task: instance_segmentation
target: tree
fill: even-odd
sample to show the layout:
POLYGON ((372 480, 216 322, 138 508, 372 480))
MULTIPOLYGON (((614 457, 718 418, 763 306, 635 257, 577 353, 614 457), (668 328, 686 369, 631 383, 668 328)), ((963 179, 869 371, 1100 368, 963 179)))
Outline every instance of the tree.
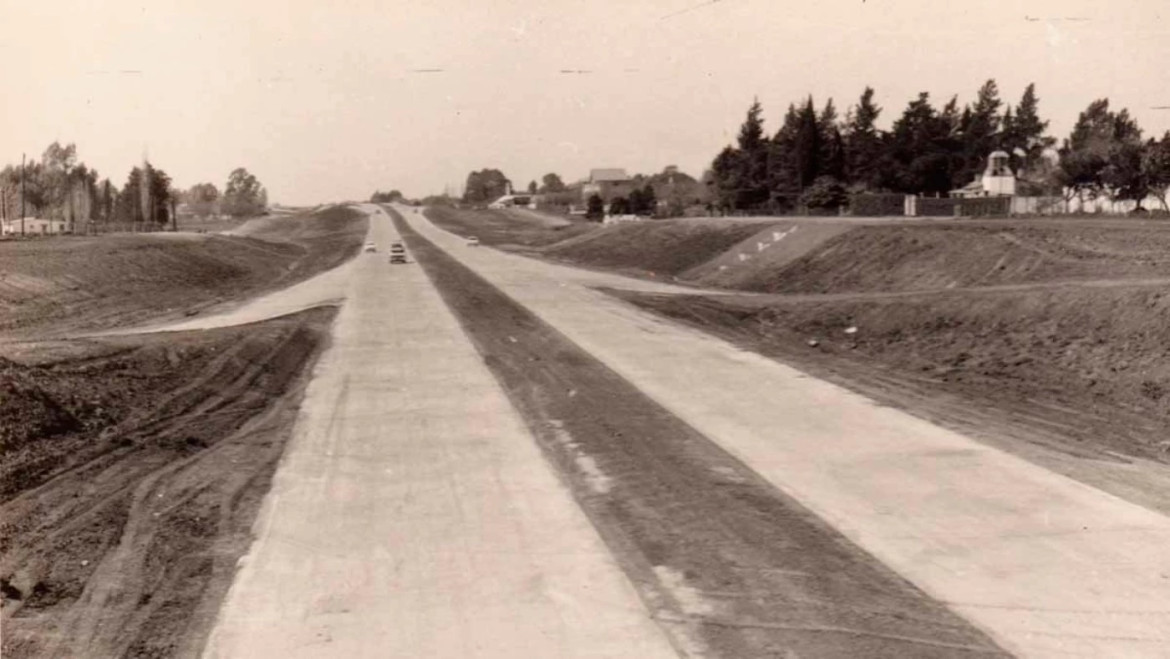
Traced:
POLYGON ((1170 158, 1170 131, 1167 131, 1159 142, 1151 139, 1147 144, 1143 158, 1142 166, 1150 191, 1158 197, 1164 211, 1170 212, 1170 158))
POLYGON ((187 204, 191 212, 197 217, 204 218, 216 214, 220 193, 217 187, 211 183, 200 183, 191 187, 187 194, 187 204))
POLYGON ((655 190, 650 182, 646 182, 643 186, 634 188, 630 193, 628 199, 628 212, 637 215, 653 215, 657 207, 657 202, 655 190))
POLYGON ((486 169, 479 171, 472 171, 468 176, 463 197, 464 202, 472 204, 485 204, 507 194, 511 188, 511 182, 501 171, 494 169, 486 169))
POLYGON ((952 182, 954 188, 966 184, 983 171, 988 155, 998 147, 998 136, 1001 120, 999 112, 1002 102, 999 98, 997 85, 993 79, 989 79, 978 91, 976 101, 961 117, 958 125, 962 146, 962 161, 955 170, 952 182))
POLYGON ((599 220, 605 216, 605 207, 603 199, 597 194, 593 194, 588 198, 586 216, 588 219, 599 220))
POLYGON ((724 209, 735 209, 740 186, 740 172, 738 152, 732 146, 726 146, 714 159, 710 170, 711 176, 710 185, 713 189, 713 197, 717 206, 724 209))
POLYGON ((370 198, 371 203, 394 203, 403 201, 405 199, 403 193, 396 189, 386 192, 376 191, 370 198))
POLYGON ((848 202, 848 194, 840 181, 832 176, 822 176, 815 180, 811 186, 804 190, 800 200, 801 206, 812 212, 831 212, 835 213, 848 202))
POLYGON ((759 207, 769 199, 768 172, 768 140, 764 134, 761 106, 757 98, 750 107, 737 139, 738 151, 734 159, 734 170, 735 192, 732 202, 732 207, 747 209, 759 207))
POLYGON ((152 223, 164 225, 170 221, 169 203, 171 199, 170 177, 163 171, 147 164, 142 167, 134 167, 129 174, 127 182, 117 197, 116 206, 116 214, 123 221, 136 223, 152 223))
POLYGON ((945 107, 941 115, 931 106, 928 92, 921 92, 916 100, 910 102, 900 118, 896 120, 886 141, 886 152, 880 171, 882 186, 894 191, 913 194, 924 193, 947 193, 952 187, 957 145, 953 128, 962 118, 956 119, 956 104, 954 100, 945 107))
POLYGON ((771 202, 774 208, 787 209, 794 207, 798 203, 801 187, 799 168, 796 157, 798 136, 801 130, 801 116, 794 104, 789 104, 782 125, 770 142, 769 154, 767 166, 771 202))
POLYGON ((50 216, 64 218, 69 211, 67 209, 73 186, 72 172, 77 163, 77 154, 75 144, 62 145, 55 141, 47 147, 42 156, 40 177, 50 216))
POLYGON ((527 190, 529 194, 536 194, 538 191, 538 186, 535 180, 529 182, 527 190))
POLYGON ((883 154, 882 137, 876 126, 876 122, 883 109, 873 102, 874 90, 866 86, 856 106, 847 115, 844 134, 846 179, 865 189, 877 187, 880 178, 879 169, 883 154))
POLYGON ((566 187, 561 178, 556 173, 547 173, 542 178, 542 184, 540 191, 547 194, 564 192, 566 187))
POLYGON ((627 198, 622 196, 618 196, 611 199, 609 207, 609 215, 625 215, 630 213, 631 211, 629 202, 627 198))
POLYGON ((818 168, 820 174, 830 176, 840 182, 845 180, 846 174, 844 139, 837 121, 837 115, 832 99, 829 99, 818 120, 818 132, 820 140, 820 152, 818 168))
POLYGON ((1001 134, 1000 147, 1012 154, 1016 169, 1022 172, 1029 172, 1039 165, 1044 151, 1055 144, 1055 139, 1046 135, 1049 122, 1040 119, 1038 113, 1038 102, 1034 83, 1027 86, 1013 114, 1011 107, 1005 110, 1001 134))
POLYGON ((242 167, 236 169, 231 172, 223 193, 221 208, 225 212, 234 217, 249 217, 263 214, 266 210, 267 204, 267 192, 254 175, 242 167))
POLYGON ((1134 146, 1141 147, 1141 130, 1125 109, 1115 113, 1110 111, 1108 98, 1096 99, 1080 114, 1071 134, 1064 142, 1059 152, 1059 182, 1067 191, 1066 197, 1089 195, 1090 199, 1104 194, 1116 199, 1132 197, 1142 185, 1134 177, 1140 175, 1141 168, 1134 168, 1134 146))
POLYGON ((793 162, 797 181, 801 190, 811 185, 820 173, 822 152, 822 132, 819 118, 814 107, 813 99, 810 95, 798 114, 797 131, 794 142, 793 162))

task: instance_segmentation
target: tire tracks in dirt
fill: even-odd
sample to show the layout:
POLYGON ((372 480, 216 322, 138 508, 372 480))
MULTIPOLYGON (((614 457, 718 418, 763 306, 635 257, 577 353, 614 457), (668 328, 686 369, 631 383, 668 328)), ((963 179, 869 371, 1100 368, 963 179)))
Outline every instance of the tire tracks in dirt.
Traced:
MULTIPOLYGON (((312 361, 323 347, 335 309, 320 309, 256 325, 167 338, 168 342, 228 347, 198 369, 177 379, 179 386, 96 438, 85 433, 56 440, 76 451, 75 459, 0 504, 5 542, 0 553, 0 578, 4 586, 4 657, 63 656, 196 656, 199 652, 251 536, 251 527, 287 440, 312 361)), ((159 339, 116 339, 123 345, 159 339)), ((80 362, 93 367, 93 358, 81 357, 80 362)))

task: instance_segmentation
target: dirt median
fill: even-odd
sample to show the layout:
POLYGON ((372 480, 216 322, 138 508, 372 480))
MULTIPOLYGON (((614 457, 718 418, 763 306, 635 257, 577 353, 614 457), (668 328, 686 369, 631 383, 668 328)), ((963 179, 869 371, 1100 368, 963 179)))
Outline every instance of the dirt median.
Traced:
POLYGON ((790 497, 772 487, 739 462, 528 311, 395 218, 396 225, 501 384, 659 622, 669 629, 681 649, 707 656, 961 656, 1002 653, 988 637, 867 555, 790 497))
POLYGON ((198 655, 240 558, 249 547, 252 525, 291 430, 310 366, 325 344, 334 308, 322 308, 253 325, 201 332, 107 338, 23 346, 0 362, 0 484, 0 588, 3 592, 3 656, 16 658, 54 656, 150 657, 198 655))

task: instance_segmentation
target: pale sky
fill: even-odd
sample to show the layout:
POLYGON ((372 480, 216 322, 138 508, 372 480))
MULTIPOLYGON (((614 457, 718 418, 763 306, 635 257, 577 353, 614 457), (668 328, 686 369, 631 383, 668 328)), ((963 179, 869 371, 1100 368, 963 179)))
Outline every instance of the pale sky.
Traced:
POLYGON ((874 87, 886 127, 919 91, 929 91, 939 106, 954 94, 969 102, 983 81, 994 77, 1005 100, 1016 103, 1027 82, 1037 83, 1041 112, 1058 138, 1066 135, 1079 112, 1096 97, 1108 97, 1115 108, 1128 107, 1149 137, 1170 129, 1170 93, 1170 6, 1163 0, 983 0, 954 3, 937 0, 646 0, 493 0, 432 2, 183 0, 117 1, 0 0, 0 165, 39 156, 52 140, 77 143, 80 158, 120 185, 145 152, 183 188, 207 180, 222 188, 230 169, 244 165, 268 188, 271 201, 290 204, 365 198, 376 189, 398 188, 413 197, 459 186, 473 168, 498 167, 520 187, 552 170, 568 181, 584 178, 592 167, 620 167, 649 174, 673 163, 696 177, 734 136, 753 97, 760 97, 769 133, 774 132, 788 103, 812 93, 820 106, 831 95, 843 116, 867 84, 874 87))

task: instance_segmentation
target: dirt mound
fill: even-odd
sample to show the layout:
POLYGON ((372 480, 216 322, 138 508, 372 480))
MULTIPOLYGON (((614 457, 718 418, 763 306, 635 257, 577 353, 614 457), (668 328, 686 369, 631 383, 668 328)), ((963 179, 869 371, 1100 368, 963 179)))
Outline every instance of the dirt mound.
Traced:
POLYGON ((341 208, 282 219, 292 227, 281 231, 257 232, 254 237, 183 234, 150 234, 83 237, 7 242, 0 245, 0 332, 27 334, 61 334, 137 323, 169 314, 178 315, 227 300, 238 299, 288 285, 340 264, 358 252, 366 230, 365 216, 353 209, 341 208))
POLYGON ((1170 228, 1147 224, 1140 227, 1009 223, 968 224, 968 223, 916 225, 908 224, 859 226, 831 240, 798 259, 774 269, 764 269, 735 283, 738 288, 754 291, 794 293, 824 293, 923 290, 1106 278, 1170 277, 1170 228))
POLYGON ((742 288, 783 268, 834 237, 853 229, 856 225, 825 220, 802 220, 770 223, 762 230, 710 260, 684 273, 681 278, 704 286, 735 289, 742 288))
POLYGON ((39 439, 77 430, 80 424, 75 417, 34 382, 20 381, 24 378, 10 376, 16 365, 0 358, 0 418, 3 422, 0 426, 0 457, 39 439))
POLYGON ((762 227, 760 222, 747 222, 729 219, 681 219, 635 222, 606 226, 596 231, 551 246, 541 251, 542 255, 572 264, 613 269, 633 274, 660 277, 679 277, 760 232, 762 227))
POLYGON ((748 298, 661 297, 622 293, 636 303, 819 374, 824 374, 885 403, 897 405, 930 418, 942 417, 977 435, 992 428, 1003 437, 1014 436, 1018 427, 1036 432, 1029 438, 1069 454, 1113 461, 1118 454, 1167 462, 1170 452, 1164 429, 1170 424, 1170 326, 1164 321, 1170 312, 1170 294, 1148 286, 1126 289, 1069 289, 993 292, 947 292, 914 297, 781 302, 748 298))
MULTIPOLYGON (((33 389, 76 420, 74 427, 57 427, 20 445, 6 445, 0 460, 0 589, 3 593, 3 656, 197 656, 239 559, 250 543, 250 529, 290 432, 309 365, 324 343, 334 309, 319 309, 255 325, 195 333, 126 337, 48 345, 6 364, 5 381, 21 390, 33 389)), ((7 427, 12 417, 0 417, 0 427, 7 427)))

